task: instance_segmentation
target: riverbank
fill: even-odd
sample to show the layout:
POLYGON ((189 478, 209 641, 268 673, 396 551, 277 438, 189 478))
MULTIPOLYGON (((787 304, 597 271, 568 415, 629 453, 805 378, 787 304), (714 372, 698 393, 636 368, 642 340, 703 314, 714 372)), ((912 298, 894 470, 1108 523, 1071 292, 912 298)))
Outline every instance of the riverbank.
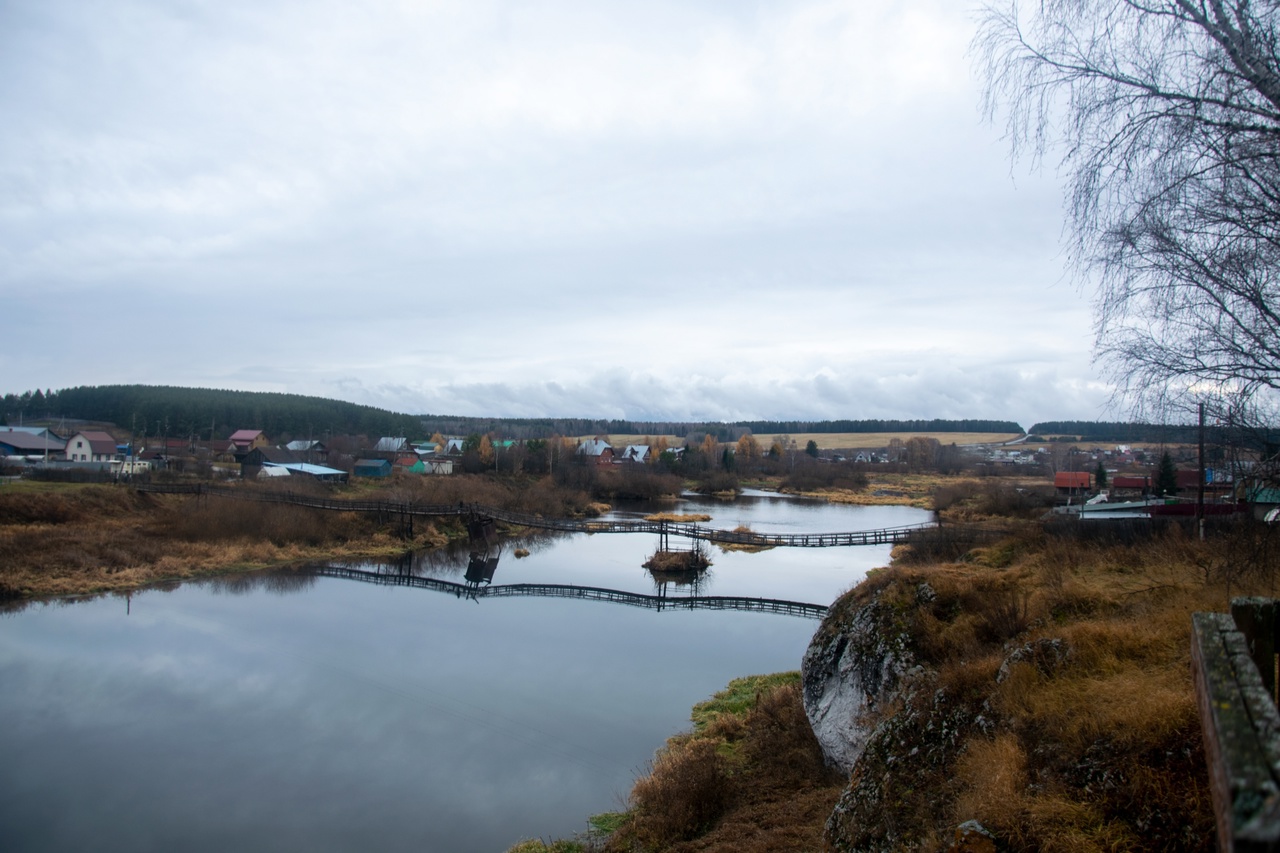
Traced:
POLYGON ((706 849, 746 853, 821 849, 823 823, 838 800, 845 779, 824 764, 822 753, 804 718, 799 671, 735 679, 723 690, 691 709, 692 729, 668 739, 632 790, 628 812, 594 816, 590 822, 594 830, 588 837, 547 842, 532 839, 515 844, 507 853, 587 853, 593 851, 656 850, 689 853, 706 849))
MULTIPOLYGON (((460 519, 418 520, 411 530, 357 514, 185 495, 140 494, 126 485, 71 484, 18 481, 0 486, 0 599, 21 599, 118 591, 221 573, 242 572, 317 561, 389 558, 467 538, 460 519)), ((608 509, 581 492, 560 488, 547 479, 523 481, 461 476, 445 478, 424 478, 377 487, 366 484, 345 489, 340 496, 447 504, 473 502, 559 517, 597 516, 608 509)), ((865 492, 833 490, 808 495, 835 503, 928 506, 939 479, 920 475, 883 475, 865 492)), ((311 488, 327 496, 332 492, 319 484, 288 484, 294 490, 311 488)), ((245 482, 237 487, 248 489, 278 488, 245 482)), ((760 482, 759 486, 776 488, 777 482, 760 482)))
MULTIPOLYGON (((18 481, 0 486, 0 599, 20 599, 129 590, 152 584, 224 573, 240 572, 319 561, 391 558, 469 538, 462 518, 416 519, 408 526, 399 518, 378 519, 375 514, 331 511, 222 497, 141 493, 123 484, 77 484, 18 481)), ((485 477, 417 478, 376 488, 364 484, 335 491, 320 483, 289 483, 289 490, 317 496, 441 504, 475 503, 562 516, 586 515, 592 506, 586 493, 558 488, 548 481, 497 480, 485 477)), ((239 483, 235 488, 258 492, 282 488, 279 484, 239 483)))
MULTIPOLYGON (((777 849, 884 850, 1213 850, 1214 833, 1206 767, 1190 672, 1190 617, 1194 611, 1225 611, 1232 595, 1271 594, 1280 575, 1280 535, 1264 525, 1244 523, 1201 542, 1177 528, 1125 538, 1103 527, 1047 528, 1033 518, 1041 511, 1023 493, 979 482, 942 496, 954 519, 1001 519, 997 534, 967 542, 958 528, 896 551, 893 565, 880 570, 835 602, 815 637, 814 648, 858 648, 859 630, 881 638, 892 659, 849 663, 884 674, 884 689, 869 697, 860 733, 842 755, 850 767, 830 808, 796 814, 786 830, 804 843, 751 845, 762 824, 730 797, 693 829, 660 837, 644 834, 647 789, 687 778, 688 791, 670 793, 671 800, 698 799, 708 775, 732 789, 736 779, 776 772, 750 761, 725 766, 720 756, 735 749, 728 739, 711 749, 692 745, 709 736, 703 724, 671 740, 634 788, 618 834, 607 840, 579 839, 521 851, 727 851, 777 849), (953 848, 965 826, 975 847, 953 848), (683 763, 703 761, 701 774, 683 763)), ((827 785, 812 764, 803 773, 779 772, 770 796, 785 803, 827 785)), ((774 718, 791 740, 813 734, 809 716, 793 714, 774 718)), ((771 707, 775 700, 761 690, 756 704, 771 707)))
POLYGON ((431 524, 420 525, 409 538, 350 513, 322 513, 304 508, 221 500, 201 500, 188 496, 140 494, 122 485, 12 484, 0 491, 0 598, 16 599, 121 591, 158 583, 221 573, 248 571, 311 561, 395 556, 413 549, 445 544, 463 532, 431 524))

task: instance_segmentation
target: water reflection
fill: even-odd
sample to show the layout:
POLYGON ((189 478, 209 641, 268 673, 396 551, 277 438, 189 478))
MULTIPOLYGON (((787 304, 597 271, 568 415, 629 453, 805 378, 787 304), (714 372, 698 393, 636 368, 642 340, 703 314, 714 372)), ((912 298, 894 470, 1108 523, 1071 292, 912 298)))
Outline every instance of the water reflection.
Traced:
POLYGON ((491 584, 495 574, 499 559, 498 553, 480 552, 471 552, 465 578, 468 585, 473 588, 477 588, 482 583, 486 585, 491 584))
POLYGON ((661 611, 674 609, 760 612, 819 619, 827 612, 826 605, 775 599, 735 596, 701 596, 696 594, 696 587, 689 587, 690 594, 669 595, 667 582, 660 583, 657 596, 622 590, 571 584, 529 583, 490 585, 482 577, 496 567, 497 558, 478 555, 473 564, 477 573, 477 579, 472 581, 469 570, 466 583, 461 584, 429 577, 368 571, 340 566, 315 566, 310 569, 315 575, 378 585, 408 587, 439 592, 478 603, 481 598, 565 598, 612 603, 661 611))
MULTIPOLYGON (((795 669, 815 629, 812 619, 728 610, 739 602, 783 599, 827 603, 889 557, 889 547, 715 553, 715 571, 696 578, 656 577, 640 567, 656 544, 651 534, 585 535, 538 534, 487 552, 461 545, 347 568, 375 576, 369 584, 320 576, 312 570, 275 570, 91 598, 20 604, 0 624, 0 819, 6 850, 187 850, 196 853, 247 849, 492 851, 505 849, 519 838, 571 835, 586 815, 615 808, 654 749, 688 723, 689 708, 741 674, 795 669), (394 587, 429 584, 452 589, 447 596, 394 587), (507 557, 516 546, 532 552, 526 560, 507 557), (479 603, 465 601, 469 583, 479 603)), ((924 521, 928 514, 907 508, 838 508, 766 499, 707 506, 716 526, 806 532, 888 527, 924 521)))
POLYGON ((203 582, 213 595, 224 595, 241 596, 260 591, 282 596, 305 592, 315 585, 316 577, 308 572, 291 569, 250 574, 240 574, 212 577, 203 582))

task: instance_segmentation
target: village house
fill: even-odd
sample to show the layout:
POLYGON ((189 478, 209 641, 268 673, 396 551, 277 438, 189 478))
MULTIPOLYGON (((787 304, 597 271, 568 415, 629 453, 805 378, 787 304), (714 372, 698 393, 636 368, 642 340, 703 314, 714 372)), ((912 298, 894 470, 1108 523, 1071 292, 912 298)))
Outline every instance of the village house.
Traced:
POLYGON ((266 462, 259 472, 258 476, 297 476, 308 477, 327 482, 346 482, 348 478, 347 472, 320 465, 302 462, 294 463, 278 463, 266 462))
POLYGON ((75 434, 68 439, 65 450, 66 460, 74 462, 109 462, 119 456, 116 441, 110 434, 102 431, 83 431, 75 434))
POLYGON ((356 461, 352 472, 353 476, 373 478, 382 478, 389 477, 392 472, 392 463, 385 459, 376 459, 364 458, 356 461))
POLYGON ((1054 478, 1054 485, 1059 496, 1082 496, 1088 494, 1091 489, 1091 475, 1087 472, 1057 472, 1054 478))
POLYGON ((246 453, 241 460, 241 476, 245 479, 251 479, 257 477, 261 472, 264 466, 269 464, 280 465, 300 463, 304 461, 302 457, 292 451, 285 448, 269 447, 255 447, 246 453))
POLYGON ((242 429, 234 432, 229 438, 237 461, 242 461, 245 455, 253 449, 268 446, 269 442, 266 436, 261 430, 249 429, 242 429))
POLYGON ((406 437, 391 437, 387 436, 379 439, 375 444, 370 453, 392 461, 397 455, 412 451, 406 437))
POLYGON ((614 450, 607 442, 601 439, 590 439, 582 442, 576 450, 577 454, 594 460, 597 465, 607 465, 612 464, 614 457, 614 450))
POLYGON ((328 455, 328 450, 325 444, 318 440, 295 440, 287 443, 284 447, 302 458, 312 462, 326 462, 328 455))
POLYGON ((650 447, 647 445, 628 445, 625 449, 619 461, 625 463, 644 464, 648 462, 650 457, 650 447))
POLYGON ((26 430, 12 429, 0 429, 0 456, 18 456, 29 457, 33 456, 62 458, 67 444, 46 431, 43 435, 26 430))
POLYGON ((1148 494, 1151 489, 1151 477, 1146 475, 1123 475, 1117 474, 1110 479, 1110 490, 1113 497, 1138 497, 1148 494))
POLYGON ((434 456, 426 456, 421 458, 426 473, 433 475, 452 475, 454 468, 454 460, 448 457, 434 456))
POLYGON ((422 460, 414 453, 404 453, 397 456, 392 463, 393 467, 393 471, 407 473, 418 474, 422 474, 426 472, 425 466, 422 460))

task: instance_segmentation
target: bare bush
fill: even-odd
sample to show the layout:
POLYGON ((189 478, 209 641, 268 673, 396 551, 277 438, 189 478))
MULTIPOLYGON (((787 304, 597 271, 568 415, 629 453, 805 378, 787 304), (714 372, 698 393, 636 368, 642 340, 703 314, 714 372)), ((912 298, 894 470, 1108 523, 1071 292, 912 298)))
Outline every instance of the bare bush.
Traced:
POLYGON ((631 793, 631 799, 635 814, 631 828, 636 840, 647 849, 663 849, 673 843, 693 838, 713 826, 729 805, 732 795, 732 786, 725 758, 718 753, 716 742, 707 740, 673 741, 655 759, 647 776, 637 781, 631 793))

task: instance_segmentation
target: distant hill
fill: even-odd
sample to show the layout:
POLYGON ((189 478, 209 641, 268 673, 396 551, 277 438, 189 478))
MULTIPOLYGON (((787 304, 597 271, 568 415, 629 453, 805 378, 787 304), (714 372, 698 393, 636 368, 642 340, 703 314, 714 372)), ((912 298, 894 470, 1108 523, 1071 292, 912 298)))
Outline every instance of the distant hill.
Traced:
POLYGON ((1072 421, 1053 421, 1034 424, 1028 434, 1048 436, 1074 436, 1081 441, 1100 441, 1124 443, 1131 442, 1160 443, 1191 443, 1197 441, 1197 426, 1141 423, 1072 421))
MULTIPOLYGON (((1028 433, 1037 436, 1064 436, 1071 440, 1083 443, 1111 443, 1126 444, 1133 443, 1196 444, 1199 440, 1198 425, 1070 421, 1036 423, 1028 433)), ((1210 424, 1205 427, 1205 442, 1210 445, 1221 445, 1252 449, 1272 455, 1280 448, 1280 430, 1269 428, 1252 428, 1228 427, 1210 424)))
POLYGON ((207 438, 211 425, 219 438, 239 428, 263 429, 273 440, 286 436, 297 438, 341 434, 428 436, 437 432, 446 435, 495 434, 513 439, 604 434, 700 436, 709 432, 721 441, 734 441, 748 431, 756 435, 860 433, 979 433, 1022 434, 1022 427, 1011 421, 979 420, 882 420, 692 422, 573 418, 502 418, 404 414, 325 398, 283 393, 140 385, 107 385, 5 394, 0 414, 6 421, 60 419, 112 422, 122 429, 174 436, 198 435, 207 438))
POLYGON ((283 436, 323 438, 325 434, 348 434, 417 436, 421 431, 421 418, 371 407, 317 397, 282 393, 139 385, 111 385, 103 386, 82 386, 55 391, 4 395, 1 411, 8 422, 16 423, 19 415, 28 420, 64 418, 115 423, 121 429, 132 429, 152 435, 163 433, 173 437, 196 435, 207 439, 211 427, 220 439, 241 428, 262 429, 273 441, 283 436))
POLYGON ((782 434, 891 433, 918 432, 1023 434, 1022 426, 1010 421, 972 420, 898 420, 762 421, 710 422, 605 420, 575 418, 479 418, 424 416, 423 421, 426 432, 458 435, 483 434, 493 431, 509 438, 519 439, 550 436, 617 435, 651 435, 699 436, 709 433, 722 442, 735 441, 745 433, 769 437, 782 434))

